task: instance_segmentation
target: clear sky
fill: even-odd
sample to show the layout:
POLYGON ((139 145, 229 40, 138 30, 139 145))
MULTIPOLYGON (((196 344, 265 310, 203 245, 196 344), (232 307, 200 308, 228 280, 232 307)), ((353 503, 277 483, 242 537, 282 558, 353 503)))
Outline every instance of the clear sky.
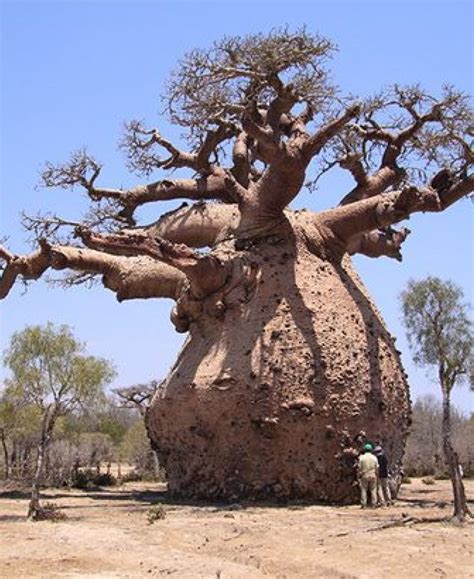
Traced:
MULTIPOLYGON (((27 236, 18 225, 21 210, 33 213, 42 208, 76 219, 86 204, 78 192, 34 189, 44 160, 65 161, 69 152, 85 144, 104 166, 102 185, 119 186, 141 182, 126 171, 117 143, 124 120, 139 117, 159 127, 165 135, 176 138, 176 131, 159 115, 159 94, 168 73, 185 50, 205 46, 220 36, 262 31, 285 24, 295 27, 305 24, 309 29, 331 38, 340 48, 333 61, 334 79, 345 91, 365 96, 390 83, 419 83, 435 92, 445 81, 473 93, 473 3, 454 1, 352 1, 215 1, 134 2, 96 1, 28 2, 3 0, 1 40, 1 234, 10 235, 9 247, 17 252, 28 251, 27 236)), ((112 293, 102 288, 61 290, 36 281, 24 296, 20 285, 0 305, 0 351, 5 348, 12 333, 28 324, 51 322, 73 325, 77 337, 88 342, 90 352, 113 359, 118 369, 117 386, 163 377, 175 358, 183 338, 174 332, 168 318, 171 302, 164 300, 117 303, 112 293)), ((420 278, 429 274, 452 279, 464 289, 467 299, 473 302, 473 206, 470 201, 462 201, 441 215, 415 215, 408 224, 413 233, 404 245, 404 262, 357 257, 354 262, 397 340, 410 378, 413 398, 437 389, 423 371, 413 367, 401 323, 398 296, 409 278, 420 278)), ((318 193, 301 195, 296 205, 318 210, 337 202, 348 189, 349 182, 337 176, 326 180, 318 193)), ((453 397, 456 404, 466 412, 474 411, 473 394, 460 387, 453 397)), ((142 214, 150 221, 175 203, 150 207, 142 214)))

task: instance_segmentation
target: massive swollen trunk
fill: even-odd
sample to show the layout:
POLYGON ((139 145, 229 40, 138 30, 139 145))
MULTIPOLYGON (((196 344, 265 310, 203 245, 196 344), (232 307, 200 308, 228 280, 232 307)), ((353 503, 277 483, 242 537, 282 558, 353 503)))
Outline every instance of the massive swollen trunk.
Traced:
POLYGON ((394 342, 355 271, 348 256, 336 257, 326 251, 313 230, 310 243, 296 214, 276 232, 237 249, 229 242, 221 243, 213 253, 222 258, 233 256, 233 274, 222 290, 206 299, 191 322, 189 336, 170 374, 155 396, 147 414, 148 432, 162 464, 167 470, 170 492, 178 496, 209 499, 276 498, 302 498, 343 503, 355 500, 357 495, 354 465, 362 443, 377 438, 383 441, 392 465, 400 465, 410 415, 408 387, 394 342))

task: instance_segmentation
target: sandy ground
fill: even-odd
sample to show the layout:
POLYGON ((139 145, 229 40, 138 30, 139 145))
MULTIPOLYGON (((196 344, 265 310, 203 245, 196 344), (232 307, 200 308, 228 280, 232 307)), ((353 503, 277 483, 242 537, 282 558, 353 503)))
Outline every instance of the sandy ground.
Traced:
MULTIPOLYGON (((314 505, 273 506, 269 505, 217 505, 178 504, 167 499, 164 485, 132 483, 120 487, 93 492, 50 490, 43 492, 45 499, 59 505, 69 518, 62 522, 25 522, 27 497, 19 492, 3 492, 0 496, 0 577, 152 577, 171 576, 179 578, 297 578, 316 577, 343 578, 474 577, 474 525, 454 526, 445 522, 413 524, 409 517, 445 517, 451 514, 449 481, 438 481, 430 487, 415 479, 412 484, 404 485, 396 505, 390 508, 361 511, 357 506, 333 507, 314 505), (166 518, 149 524, 147 515, 151 505, 164 504, 166 518), (400 526, 387 527, 392 522, 399 522, 400 526)), ((468 497, 474 496, 474 481, 466 481, 468 497)))

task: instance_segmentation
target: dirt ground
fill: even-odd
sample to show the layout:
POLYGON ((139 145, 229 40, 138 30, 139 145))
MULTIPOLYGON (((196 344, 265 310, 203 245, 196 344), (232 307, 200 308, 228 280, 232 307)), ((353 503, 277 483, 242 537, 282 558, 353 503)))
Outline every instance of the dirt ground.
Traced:
MULTIPOLYGON (((129 483, 124 486, 90 492, 59 490, 44 491, 43 498, 61 507, 68 518, 61 522, 25 522, 27 496, 19 491, 0 489, 0 577, 150 577, 173 576, 179 578, 297 578, 316 577, 343 578, 474 577, 474 525, 454 526, 445 522, 413 523, 413 517, 445 517, 451 514, 449 481, 438 481, 430 487, 415 479, 412 484, 404 485, 396 505, 388 508, 362 511, 357 506, 337 507, 314 505, 219 505, 180 504, 168 500, 164 485, 148 483, 129 483), (147 521, 149 510, 161 504, 166 512, 166 517, 151 524, 147 521), (387 526, 396 521, 400 526, 387 526)), ((474 480, 465 480, 468 496, 474 496, 474 480)))

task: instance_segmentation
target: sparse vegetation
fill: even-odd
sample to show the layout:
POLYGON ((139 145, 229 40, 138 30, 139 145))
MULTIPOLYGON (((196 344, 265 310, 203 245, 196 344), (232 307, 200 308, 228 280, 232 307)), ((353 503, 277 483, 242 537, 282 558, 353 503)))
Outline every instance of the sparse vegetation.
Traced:
MULTIPOLYGON (((404 470, 407 476, 419 477, 432 476, 436 479, 449 478, 449 470, 444 458, 442 436, 442 404, 431 395, 427 395, 415 401, 412 410, 412 423, 403 461, 404 470)), ((474 414, 468 417, 464 416, 453 407, 451 411, 452 438, 454 447, 458 454, 465 476, 474 476, 474 446, 472 442, 474 438, 474 414)))
POLYGON ((0 436, 1 448, 0 471, 4 479, 32 484, 32 496, 28 516, 35 521, 46 514, 36 515, 42 508, 39 500, 40 486, 73 487, 86 489, 115 485, 121 477, 121 463, 125 461, 132 465, 141 479, 163 477, 163 473, 150 446, 140 413, 136 410, 121 407, 116 399, 104 396, 103 387, 115 376, 110 362, 84 354, 85 346, 76 340, 70 329, 64 326, 57 328, 50 324, 44 327, 29 327, 13 336, 4 360, 11 373, 0 393, 0 436), (117 476, 110 471, 113 463, 117 464, 117 476))
POLYGON ((34 514, 31 518, 35 521, 45 521, 58 522, 63 521, 67 519, 67 515, 54 503, 46 502, 37 509, 36 509, 34 514))
POLYGON ((166 511, 163 505, 159 504, 161 505, 156 505, 151 507, 147 512, 147 519, 149 524, 153 524, 154 522, 158 520, 162 520, 166 518, 166 511))
POLYGON ((422 479, 423 484, 430 486, 435 484, 435 480, 433 477, 429 476, 422 478, 422 479))

